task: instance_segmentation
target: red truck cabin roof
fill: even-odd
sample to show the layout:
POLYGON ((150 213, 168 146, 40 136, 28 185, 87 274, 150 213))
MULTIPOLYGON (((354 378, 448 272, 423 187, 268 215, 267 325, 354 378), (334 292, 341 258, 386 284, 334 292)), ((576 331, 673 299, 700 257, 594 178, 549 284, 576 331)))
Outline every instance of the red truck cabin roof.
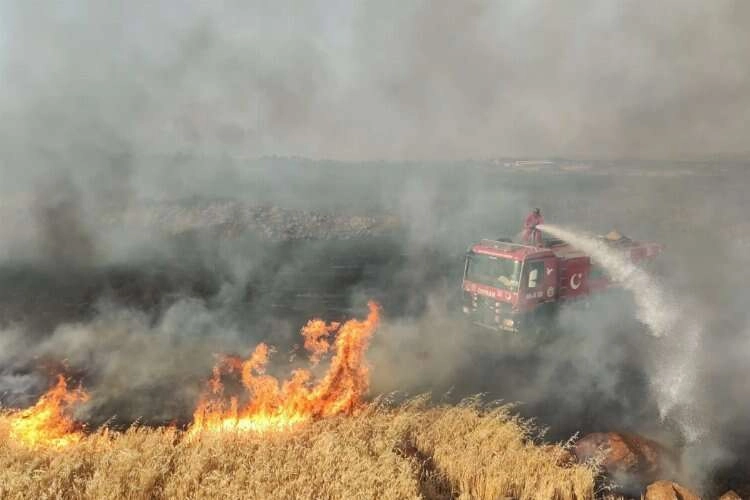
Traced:
MULTIPOLYGON (((562 260, 574 259, 588 256, 587 254, 564 242, 557 242, 549 247, 539 247, 509 242, 489 240, 485 239, 471 247, 471 252, 489 255, 501 258, 522 261, 534 258, 542 258, 554 256, 562 260)), ((630 251, 630 256, 633 262, 654 257, 663 251, 663 246, 655 243, 647 243, 630 240, 621 249, 630 251)))
POLYGON ((523 261, 531 258, 552 256, 554 253, 550 249, 508 242, 503 242, 491 240, 482 240, 481 242, 472 246, 471 251, 478 254, 483 254, 508 259, 523 261))

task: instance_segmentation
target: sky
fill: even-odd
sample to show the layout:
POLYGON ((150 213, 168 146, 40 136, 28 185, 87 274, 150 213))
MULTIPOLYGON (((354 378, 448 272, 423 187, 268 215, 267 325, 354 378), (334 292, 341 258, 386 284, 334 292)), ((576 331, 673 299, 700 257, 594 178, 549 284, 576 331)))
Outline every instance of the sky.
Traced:
POLYGON ((562 3, 542 0, 496 2, 396 1, 260 2, 163 2, 23 1, 0 1, 0 111, 6 119, 0 127, 4 164, 36 166, 50 155, 76 156, 91 150, 169 153, 180 152, 245 156, 288 155, 345 160, 454 160, 509 156, 605 158, 703 159, 749 156, 744 131, 750 118, 747 54, 750 47, 750 4, 739 1, 602 2, 583 0, 562 3))

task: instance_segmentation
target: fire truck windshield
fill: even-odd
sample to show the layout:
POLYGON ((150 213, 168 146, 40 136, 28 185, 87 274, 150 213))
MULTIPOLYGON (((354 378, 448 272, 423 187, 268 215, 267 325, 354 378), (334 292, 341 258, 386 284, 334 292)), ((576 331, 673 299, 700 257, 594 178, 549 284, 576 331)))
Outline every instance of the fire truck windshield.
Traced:
POLYGON ((484 254, 470 253, 467 258, 466 274, 465 279, 476 283, 505 289, 511 291, 518 291, 521 262, 514 260, 501 258, 484 254))

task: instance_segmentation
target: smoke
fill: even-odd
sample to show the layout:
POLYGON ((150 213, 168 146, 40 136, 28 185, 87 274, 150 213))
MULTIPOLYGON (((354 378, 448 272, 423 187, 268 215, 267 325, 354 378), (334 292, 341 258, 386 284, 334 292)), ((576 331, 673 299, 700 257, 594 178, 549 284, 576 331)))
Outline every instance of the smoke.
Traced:
POLYGON ((38 239, 41 258, 56 266, 78 266, 91 264, 96 255, 96 244, 90 230, 85 224, 83 210, 79 203, 80 197, 77 189, 67 177, 59 176, 40 186, 35 203, 37 227, 40 233, 38 239))
MULTIPOLYGON (((217 7, 193 0, 178 10, 165 3, 137 1, 118 6, 79 0, 62 6, 49 2, 4 2, 2 12, 3 114, 7 119, 3 127, 4 177, 11 186, 54 168, 63 160, 95 173, 100 166, 75 161, 106 153, 137 153, 140 168, 146 166, 143 155, 177 152, 258 157, 277 154, 357 160, 384 159, 457 159, 515 155, 690 158, 748 154, 740 127, 747 119, 747 69, 743 59, 750 40, 745 28, 750 12, 744 4, 732 1, 612 5, 582 0, 563 6, 544 0, 513 4, 473 1, 468 4, 417 2, 405 7, 399 2, 282 2, 269 6, 262 2, 229 2, 217 7), (670 23, 654 22, 668 15, 670 23)), ((139 187, 153 180, 160 187, 210 180, 211 174, 178 166, 156 172, 137 169, 139 187)))
MULTIPOLYGON (((11 371, 0 378, 3 390, 2 401, 6 404, 19 403, 16 392, 27 394, 44 389, 43 381, 39 381, 39 371, 30 371, 32 378, 17 375, 17 369, 24 366, 31 370, 44 359, 63 360, 71 373, 79 372, 80 380, 91 394, 91 400, 77 416, 94 426, 107 421, 111 424, 127 424, 137 420, 147 424, 155 424, 173 421, 185 422, 190 418, 203 383, 220 353, 237 353, 244 356, 269 333, 238 322, 231 310, 196 298, 184 298, 173 303, 157 316, 142 310, 133 310, 105 301, 98 302, 96 316, 84 321, 59 324, 50 335, 33 344, 13 345, 11 336, 1 346, 14 355, 11 371)), ((282 350, 292 345, 280 324, 275 326, 273 339, 282 350)), ((7 366, 0 358, 0 367, 7 366)))
POLYGON ((675 305, 688 306, 689 297, 670 298, 646 271, 635 264, 627 254, 609 247, 604 242, 571 230, 548 224, 538 226, 541 230, 568 242, 589 255, 607 270, 610 277, 632 293, 636 303, 638 316, 649 328, 650 332, 657 337, 672 336, 672 341, 663 343, 654 371, 650 375, 650 382, 657 392, 660 415, 664 420, 677 405, 683 406, 681 415, 676 416, 682 430, 689 442, 693 442, 705 432, 696 418, 697 408, 691 407, 695 388, 695 373, 689 369, 695 364, 703 329, 699 319, 684 311, 674 310, 675 305))

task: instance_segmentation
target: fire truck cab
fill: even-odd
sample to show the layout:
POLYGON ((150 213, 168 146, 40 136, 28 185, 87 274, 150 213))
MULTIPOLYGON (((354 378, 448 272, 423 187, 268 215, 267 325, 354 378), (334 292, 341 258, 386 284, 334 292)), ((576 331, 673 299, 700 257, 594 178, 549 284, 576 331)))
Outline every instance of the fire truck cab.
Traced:
MULTIPOLYGON (((463 282, 463 311, 473 323, 492 329, 517 332, 528 327, 541 324, 553 316, 560 304, 583 298, 616 285, 601 268, 591 263, 590 257, 561 240, 547 239, 539 247, 505 241, 483 240, 470 247, 466 255, 463 282)), ((634 261, 655 257, 663 248, 658 244, 636 242, 619 235, 617 239, 607 239, 611 244, 630 254, 634 261)))

